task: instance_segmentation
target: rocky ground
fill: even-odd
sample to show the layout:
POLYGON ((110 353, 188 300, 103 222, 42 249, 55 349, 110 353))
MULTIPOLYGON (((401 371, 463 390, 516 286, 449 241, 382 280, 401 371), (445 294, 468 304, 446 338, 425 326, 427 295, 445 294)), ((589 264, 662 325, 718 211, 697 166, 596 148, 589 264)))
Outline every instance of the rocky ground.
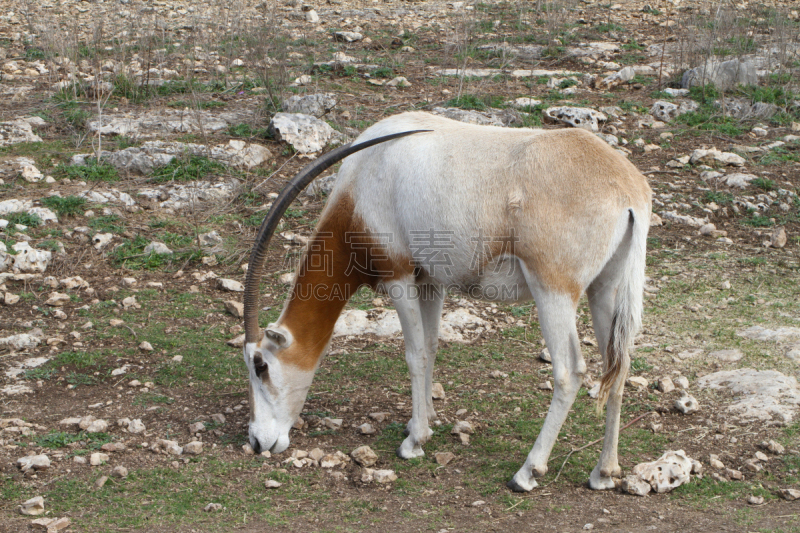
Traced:
MULTIPOLYGON (((526 530, 797 531, 800 476, 800 289, 798 285, 800 229, 800 19, 794 2, 595 2, 591 0, 480 3, 332 0, 328 3, 268 2, 0 1, 0 477, 2 530, 97 531, 368 530, 386 522, 399 531, 526 530), (386 299, 359 291, 336 326, 335 338, 292 435, 293 447, 279 455, 255 455, 246 443, 247 405, 244 367, 240 361, 242 277, 256 229, 285 181, 320 152, 351 139, 380 118, 408 110, 423 110, 468 122, 509 127, 583 127, 594 132, 640 167, 655 191, 648 256, 645 325, 637 343, 626 395, 619 455, 626 476, 615 491, 593 492, 586 485, 604 428, 591 400, 601 368, 585 300, 576 319, 591 373, 563 430, 540 488, 521 496, 504 488, 536 438, 552 392, 552 375, 532 304, 490 305, 454 295, 446 303, 434 396, 441 420, 423 458, 406 462, 394 457, 411 406, 397 315, 386 299)), ((336 178, 318 179, 287 213, 271 251, 262 322, 277 318, 297 260, 336 178)))

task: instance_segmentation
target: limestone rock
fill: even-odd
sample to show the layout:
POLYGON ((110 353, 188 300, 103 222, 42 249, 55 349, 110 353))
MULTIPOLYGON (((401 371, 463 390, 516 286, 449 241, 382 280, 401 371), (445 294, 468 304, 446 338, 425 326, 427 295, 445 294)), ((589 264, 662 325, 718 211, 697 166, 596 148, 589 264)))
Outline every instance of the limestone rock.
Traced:
POLYGON ((70 296, 64 293, 52 292, 49 296, 45 303, 46 305, 53 306, 62 306, 70 301, 70 296))
POLYGON ((270 129, 277 138, 290 144, 294 149, 303 154, 307 154, 321 151, 331 140, 338 139, 339 134, 325 122, 313 116, 296 113, 277 113, 271 120, 270 129))
POLYGON ((451 452, 435 452, 434 456, 437 463, 442 466, 445 466, 454 460, 456 456, 451 452))
POLYGON ((742 359, 743 354, 740 350, 736 349, 727 349, 725 350, 718 350, 710 353, 709 355, 718 359, 724 362, 736 362, 742 359))
POLYGON ((44 273, 52 258, 52 252, 45 250, 33 249, 27 242, 21 241, 14 244, 11 248, 17 253, 13 257, 13 269, 20 272, 39 273, 44 273))
POLYGON ((351 456, 355 462, 364 467, 368 467, 372 466, 377 462, 378 458, 377 454, 368 446, 360 446, 351 452, 351 456))
POLYGON ((468 421, 457 421, 454 425, 450 433, 456 435, 461 434, 473 434, 474 430, 472 424, 468 421))
POLYGON ((491 125, 500 127, 504 126, 508 126, 517 122, 521 123, 521 118, 518 112, 514 110, 491 109, 484 112, 473 110, 466 110, 458 108, 451 108, 435 107, 430 111, 434 114, 443 116, 451 119, 470 124, 483 125, 491 125))
POLYGON ((727 411, 739 416, 743 421, 760 420, 774 420, 780 423, 791 423, 800 408, 800 390, 796 378, 771 370, 760 371, 748 368, 741 368, 733 370, 717 372, 702 377, 696 382, 700 388, 723 389, 731 390, 735 397, 735 401, 726 407, 727 411))
POLYGON ((99 466, 105 463, 109 460, 109 456, 105 453, 95 452, 90 455, 90 466, 99 466))
POLYGON ((186 444, 183 448, 183 453, 190 455, 198 455, 202 453, 203 449, 203 442, 197 441, 193 441, 186 444))
POLYGON ((144 248, 143 253, 146 254, 168 255, 172 255, 173 251, 163 243, 157 241, 153 241, 144 248))
POLYGON ((727 91, 733 89, 738 85, 758 85, 758 77, 756 64, 752 61, 744 61, 737 59, 721 62, 709 58, 705 64, 685 72, 682 77, 681 88, 689 88, 697 85, 712 84, 719 90, 727 91))
POLYGON ((275 480, 270 479, 265 481, 265 487, 269 489, 275 489, 280 487, 284 484, 275 480))
POLYGON ((21 514, 29 516, 34 516, 42 514, 45 510, 44 503, 44 498, 41 496, 37 496, 22 503, 19 509, 21 514))
POLYGON ((644 481, 648 482, 654 491, 660 493, 668 492, 684 483, 689 482, 692 469, 692 461, 688 458, 683 450, 668 451, 657 460, 652 462, 638 464, 633 469, 633 474, 637 476, 644 481))
POLYGON ((651 484, 636 475, 627 475, 622 481, 621 487, 624 492, 639 496, 646 496, 651 490, 651 484))
POLYGON ((296 113, 313 116, 319 118, 333 109, 337 103, 336 93, 319 93, 302 96, 293 96, 283 101, 283 110, 288 113, 296 113))
POLYGON ((674 407, 679 411, 684 414, 690 414, 695 412, 699 410, 699 402, 692 396, 684 392, 684 396, 674 401, 674 407))
POLYGON ((604 122, 608 119, 604 114, 592 109, 562 106, 560 107, 552 107, 543 111, 544 120, 551 123, 560 123, 575 127, 586 129, 593 132, 599 132, 599 122, 604 122))
POLYGON ((16 462, 17 466, 22 472, 26 472, 31 469, 36 471, 45 470, 50 467, 50 460, 48 456, 44 454, 34 455, 19 458, 16 462))
POLYGON ((738 166, 743 166, 747 160, 738 155, 730 152, 722 152, 719 150, 711 148, 713 149, 695 149, 692 153, 689 160, 691 164, 708 164, 721 163, 725 165, 738 166))
POLYGON ((125 467, 120 465, 115 467, 112 472, 112 476, 123 479, 127 477, 128 475, 128 469, 125 467))

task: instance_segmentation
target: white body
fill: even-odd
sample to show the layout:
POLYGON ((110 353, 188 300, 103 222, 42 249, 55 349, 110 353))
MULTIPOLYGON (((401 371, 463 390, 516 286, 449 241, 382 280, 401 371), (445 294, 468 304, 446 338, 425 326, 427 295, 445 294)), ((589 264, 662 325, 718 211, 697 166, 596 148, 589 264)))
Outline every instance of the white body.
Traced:
MULTIPOLYGON (((644 177, 623 157, 595 136, 582 130, 532 130, 474 126, 422 113, 407 113, 383 120, 366 131, 358 141, 407 130, 431 130, 374 146, 345 159, 313 241, 332 249, 339 258, 331 275, 310 274, 301 268, 295 284, 342 284, 352 288, 365 283, 386 292, 392 299, 401 320, 412 384, 412 418, 398 454, 406 459, 423 455, 422 446, 430 435, 429 420, 436 418, 431 399, 433 367, 445 288, 456 289, 479 298, 506 301, 536 299, 543 335, 553 359, 555 390, 548 416, 527 461, 509 485, 515 490, 531 490, 547 468, 547 458, 586 372, 575 327, 575 313, 579 297, 587 291, 598 342, 608 370, 601 395, 608 398, 607 430, 600 461, 589 482, 594 489, 611 488, 619 470, 616 452, 622 389, 628 366, 628 349, 641 321, 645 246, 650 217, 650 190, 644 177), (371 238, 369 264, 352 265, 358 245, 341 234, 368 234, 371 238)), ((287 447, 289 426, 300 411, 318 360, 330 339, 331 322, 312 328, 305 323, 342 311, 326 297, 312 303, 291 297, 278 323, 270 326, 262 342, 245 347, 245 358, 251 368, 252 408, 266 414, 251 418, 251 441, 278 450, 287 447), (253 373, 252 357, 255 352, 263 353, 277 382, 266 384, 253 373)))

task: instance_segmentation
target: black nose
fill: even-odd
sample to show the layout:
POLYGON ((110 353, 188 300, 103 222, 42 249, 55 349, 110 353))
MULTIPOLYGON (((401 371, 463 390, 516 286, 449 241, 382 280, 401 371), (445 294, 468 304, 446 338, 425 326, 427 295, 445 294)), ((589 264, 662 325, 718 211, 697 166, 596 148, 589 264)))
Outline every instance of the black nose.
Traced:
POLYGON ((260 443, 257 438, 256 440, 255 438, 255 442, 253 446, 252 446, 255 453, 256 454, 260 454, 262 450, 260 443))

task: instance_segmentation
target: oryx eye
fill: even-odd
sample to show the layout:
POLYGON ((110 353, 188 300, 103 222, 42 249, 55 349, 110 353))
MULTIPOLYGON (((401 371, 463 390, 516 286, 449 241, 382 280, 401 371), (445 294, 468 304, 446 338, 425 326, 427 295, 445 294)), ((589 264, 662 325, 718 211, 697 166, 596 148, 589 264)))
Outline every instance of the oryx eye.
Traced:
POLYGON ((264 361, 260 355, 256 355, 253 361, 254 365, 254 369, 257 376, 260 377, 262 373, 267 372, 268 375, 268 364, 264 361))

